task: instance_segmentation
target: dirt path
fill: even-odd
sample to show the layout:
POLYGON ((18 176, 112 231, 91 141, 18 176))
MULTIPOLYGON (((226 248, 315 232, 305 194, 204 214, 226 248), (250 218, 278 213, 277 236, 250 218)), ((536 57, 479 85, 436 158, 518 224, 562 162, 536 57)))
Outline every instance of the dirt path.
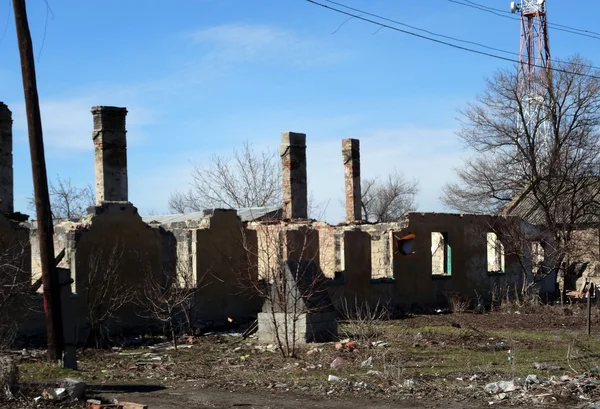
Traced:
MULTIPOLYGON (((335 409, 363 408, 368 409, 421 409, 432 408, 465 409, 488 408, 489 404, 483 401, 480 406, 458 402, 451 403, 447 400, 438 402, 416 401, 373 400, 331 398, 325 397, 321 398, 289 391, 279 390, 262 391, 248 390, 229 391, 206 388, 191 388, 186 385, 180 387, 163 389, 158 387, 117 385, 112 386, 104 385, 101 396, 108 398, 116 398, 121 401, 128 401, 146 404, 151 409, 209 408, 284 409, 318 408, 335 409)), ((499 404, 493 408, 502 408, 499 404)))

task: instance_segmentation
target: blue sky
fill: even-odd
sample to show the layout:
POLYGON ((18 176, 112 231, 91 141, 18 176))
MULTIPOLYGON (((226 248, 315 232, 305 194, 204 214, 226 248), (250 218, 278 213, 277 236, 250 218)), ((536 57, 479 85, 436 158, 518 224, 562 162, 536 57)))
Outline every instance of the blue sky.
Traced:
MULTIPOLYGON (((247 139, 259 148, 278 149, 282 130, 307 133, 308 184, 316 202, 327 203, 325 218, 332 223, 343 220, 343 170, 341 160, 341 138, 360 138, 363 177, 384 176, 395 168, 406 176, 420 180, 419 211, 446 211, 439 200, 442 185, 453 178, 452 169, 471 153, 464 151, 455 134, 459 126, 457 111, 484 89, 484 79, 510 63, 464 52, 389 30, 353 19, 340 26, 348 18, 301 0, 180 0, 174 1, 106 0, 101 2, 47 0, 53 13, 48 13, 45 0, 27 0, 35 52, 49 176, 69 177, 81 186, 94 181, 91 107, 98 104, 128 107, 129 197, 142 213, 150 211, 167 212, 168 193, 189 186, 191 162, 204 164, 212 154, 227 154, 247 139)), ((425 29, 511 51, 519 51, 519 23, 445 0, 338 0, 342 3, 425 29)), ((27 211, 26 198, 32 190, 19 58, 10 3, 4 2, 0 9, 0 98, 10 106, 14 117, 15 210, 27 211)), ((596 0, 564 1, 548 0, 548 18, 550 22, 596 31, 600 5, 596 0)), ((599 40, 549 29, 553 58, 563 58, 577 52, 600 66, 599 40)), ((489 6, 508 10, 509 0, 478 0, 489 6)))

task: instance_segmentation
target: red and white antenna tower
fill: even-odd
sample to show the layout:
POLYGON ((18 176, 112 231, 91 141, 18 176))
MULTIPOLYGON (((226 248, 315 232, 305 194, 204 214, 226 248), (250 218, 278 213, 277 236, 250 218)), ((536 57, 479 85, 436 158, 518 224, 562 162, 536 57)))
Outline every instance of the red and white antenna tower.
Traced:
POLYGON ((522 0, 520 4, 511 1, 511 13, 521 13, 521 30, 519 79, 522 94, 525 104, 524 120, 530 139, 536 140, 538 148, 547 148, 549 133, 549 125, 542 119, 546 117, 544 100, 546 96, 546 82, 552 78, 548 75, 551 67, 549 40, 547 26, 546 0, 522 0))

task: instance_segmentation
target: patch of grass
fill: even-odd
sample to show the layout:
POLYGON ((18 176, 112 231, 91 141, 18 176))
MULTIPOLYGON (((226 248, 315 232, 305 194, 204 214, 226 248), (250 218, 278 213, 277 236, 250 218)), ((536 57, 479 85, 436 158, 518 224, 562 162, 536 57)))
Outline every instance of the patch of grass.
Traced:
POLYGON ((365 355, 372 355, 374 364, 371 369, 377 370, 392 378, 437 377, 452 379, 477 374, 500 379, 509 379, 535 374, 546 376, 572 373, 573 363, 566 358, 570 345, 577 345, 575 358, 580 365, 576 369, 595 366, 596 361, 600 364, 600 342, 580 334, 569 334, 562 331, 514 330, 482 330, 468 326, 457 328, 451 325, 453 321, 449 318, 447 324, 429 325, 409 327, 397 322, 390 322, 380 325, 383 340, 390 341, 391 347, 385 350, 371 349, 365 355), (552 372, 537 370, 532 366, 536 362, 558 365, 563 370, 552 372), (581 362, 581 357, 585 358, 585 362, 581 362))
POLYGON ((18 364, 19 370, 20 380, 27 382, 48 383, 63 379, 69 377, 80 377, 82 373, 70 369, 66 369, 46 362, 26 362, 18 364))

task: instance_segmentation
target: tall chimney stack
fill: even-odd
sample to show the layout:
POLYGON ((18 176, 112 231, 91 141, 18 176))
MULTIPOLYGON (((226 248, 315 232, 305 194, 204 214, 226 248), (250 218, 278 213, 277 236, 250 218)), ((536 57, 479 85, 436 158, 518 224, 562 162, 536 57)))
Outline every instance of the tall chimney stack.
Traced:
POLYGON ((307 180, 306 161, 306 135, 302 133, 288 132, 282 134, 282 142, 280 148, 280 153, 282 164, 283 188, 283 216, 287 219, 304 219, 308 218, 307 180))
POLYGON ((128 202, 127 152, 126 139, 126 121, 127 109, 109 106, 97 106, 92 108, 94 127, 93 133, 95 162, 96 196, 97 205, 101 205, 103 202, 118 201, 128 202))
POLYGON ((346 211, 346 221, 350 223, 356 221, 362 220, 361 203, 362 199, 360 173, 360 148, 358 139, 342 139, 342 155, 344 167, 345 181, 346 211))
POLYGON ((14 211, 14 191, 13 168, 13 149, 12 132, 12 114, 7 105, 0 101, 0 201, 0 210, 11 213, 14 211))

